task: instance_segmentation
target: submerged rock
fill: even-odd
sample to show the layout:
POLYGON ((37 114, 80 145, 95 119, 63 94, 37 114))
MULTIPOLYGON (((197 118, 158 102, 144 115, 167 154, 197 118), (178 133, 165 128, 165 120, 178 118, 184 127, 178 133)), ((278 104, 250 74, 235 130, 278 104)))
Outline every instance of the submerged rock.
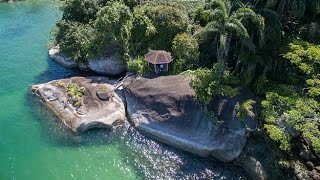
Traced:
POLYGON ((57 46, 52 47, 49 51, 49 55, 51 59, 68 68, 74 68, 78 67, 77 63, 64 55, 60 53, 60 48, 57 46))
POLYGON ((32 91, 40 98, 42 102, 60 118, 62 122, 75 132, 82 132, 94 128, 112 128, 124 124, 125 118, 125 108, 122 100, 113 90, 113 86, 109 83, 113 83, 108 78, 102 77, 91 77, 87 78, 83 77, 74 77, 72 78, 52 81, 44 84, 34 85, 32 87, 32 91), (83 93, 82 97, 77 96, 71 97, 72 92, 67 88, 70 84, 74 85, 76 84, 83 93), (101 100, 97 95, 97 91, 99 95, 104 91, 108 92, 108 99, 101 100))
POLYGON ((93 71, 100 74, 109 75, 113 76, 118 75, 124 73, 126 69, 126 65, 125 62, 117 58, 115 57, 117 56, 112 56, 108 57, 103 57, 88 61, 88 67, 93 71))
MULTIPOLYGON (((204 115, 201 106, 197 101, 195 92, 190 86, 190 79, 184 76, 167 76, 165 77, 158 77, 150 79, 142 77, 135 79, 128 79, 124 84, 124 92, 127 104, 127 111, 133 125, 146 134, 162 142, 203 157, 212 156, 224 162, 228 162, 233 160, 239 156, 246 142, 245 128, 243 124, 235 118, 234 106, 236 101, 224 102, 224 106, 217 106, 216 109, 220 109, 220 116, 230 119, 225 119, 223 124, 218 126, 213 124, 211 120, 207 119, 204 115), (230 112, 232 115, 225 115, 230 112)), ((245 99, 241 99, 242 103, 245 99)))

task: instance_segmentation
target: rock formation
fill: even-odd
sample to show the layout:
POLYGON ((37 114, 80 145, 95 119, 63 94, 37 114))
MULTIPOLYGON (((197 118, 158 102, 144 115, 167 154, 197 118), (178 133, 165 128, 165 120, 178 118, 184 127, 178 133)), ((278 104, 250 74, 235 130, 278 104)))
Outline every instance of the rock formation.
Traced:
POLYGON ((51 59, 68 68, 75 68, 79 66, 72 60, 64 55, 60 53, 60 50, 58 46, 54 46, 56 47, 52 47, 49 51, 49 55, 51 59))
POLYGON ((105 127, 110 128, 124 124, 125 118, 125 108, 121 98, 113 91, 112 81, 111 81, 104 77, 92 77, 88 78, 80 77, 74 77, 72 78, 52 81, 44 84, 36 85, 32 85, 32 91, 40 98, 42 102, 58 116, 64 124, 74 131, 77 132, 82 132, 94 128, 100 128, 105 127))
POLYGON ((93 71, 97 73, 105 75, 109 75, 113 76, 118 75, 124 73, 126 69, 126 65, 124 61, 120 60, 115 56, 112 56, 108 57, 103 57, 88 61, 88 67, 93 71))
POLYGON ((87 63, 80 63, 78 64, 74 61, 60 52, 60 50, 59 46, 53 46, 49 51, 49 55, 51 59, 68 68, 78 68, 81 70, 85 71, 89 71, 91 70, 99 74, 112 76, 116 76, 121 74, 125 72, 126 68, 126 63, 115 56, 106 57, 102 57, 94 59, 90 59, 87 63))
POLYGON ((236 97, 228 101, 223 99, 217 100, 213 104, 217 105, 211 109, 215 112, 219 111, 216 115, 224 120, 223 124, 219 125, 214 125, 204 114, 201 106, 196 99, 196 94, 189 84, 191 79, 183 76, 167 76, 165 77, 129 79, 124 84, 124 92, 127 104, 127 111, 133 125, 144 133, 160 141, 181 149, 204 157, 208 156, 212 156, 224 162, 228 162, 233 160, 239 156, 246 142, 245 129, 243 124, 235 118, 235 106, 237 102, 241 103, 248 99, 236 97))

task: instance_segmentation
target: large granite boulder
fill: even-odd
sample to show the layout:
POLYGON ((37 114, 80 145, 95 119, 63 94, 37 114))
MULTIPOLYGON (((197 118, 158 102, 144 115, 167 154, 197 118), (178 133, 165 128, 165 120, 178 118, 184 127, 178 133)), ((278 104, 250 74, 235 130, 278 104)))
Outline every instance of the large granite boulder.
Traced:
POLYGON ((72 78, 52 81, 44 84, 34 85, 32 86, 32 90, 36 96, 38 96, 42 102, 60 118, 63 123, 75 132, 82 132, 94 128, 112 128, 124 124, 125 118, 125 108, 122 100, 113 90, 112 81, 104 77, 91 77, 87 78, 83 77, 74 77, 72 78), (81 97, 73 95, 79 93, 83 92, 81 97), (104 98, 100 98, 103 94, 104 98))
POLYGON ((87 71, 91 71, 91 70, 99 74, 113 76, 117 76, 125 72, 126 68, 126 63, 122 60, 113 55, 106 57, 102 57, 94 59, 90 59, 87 63, 80 63, 78 64, 74 61, 60 52, 60 50, 59 46, 55 46, 50 49, 49 50, 49 56, 51 59, 68 68, 79 68, 80 70, 87 71))
MULTIPOLYGON (((228 102, 228 100, 222 99, 212 103, 217 105, 213 110, 219 112, 216 116, 229 119, 224 119, 224 123, 220 125, 216 125, 203 114, 202 107, 197 101, 195 92, 190 86, 190 78, 183 76, 165 76, 167 77, 146 78, 142 77, 138 78, 127 79, 124 83, 124 92, 127 104, 127 111, 131 121, 134 126, 146 134, 162 142, 203 157, 212 156, 224 162, 228 162, 233 160, 239 156, 245 144, 246 140, 245 128, 243 124, 235 118, 235 110, 236 100, 228 102)), ((238 98, 238 100, 244 101, 245 99, 238 98)))
POLYGON ((78 67, 77 63, 64 55, 60 53, 60 48, 57 46, 55 46, 50 49, 49 50, 49 57, 53 60, 64 66, 68 68, 74 68, 78 67))
POLYGON ((115 76, 120 74, 124 73, 126 69, 126 65, 124 61, 117 58, 115 57, 117 56, 112 56, 108 57, 101 57, 93 60, 89 60, 88 63, 88 67, 93 71, 100 74, 107 75, 115 76))

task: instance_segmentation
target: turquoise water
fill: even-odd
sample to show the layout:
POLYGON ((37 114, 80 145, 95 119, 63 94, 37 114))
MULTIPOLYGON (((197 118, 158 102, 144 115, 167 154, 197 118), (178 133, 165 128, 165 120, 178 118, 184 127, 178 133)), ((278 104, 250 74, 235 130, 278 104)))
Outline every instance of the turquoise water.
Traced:
POLYGON ((95 130, 80 135, 76 135, 65 129, 54 116, 43 107, 38 102, 29 91, 30 84, 46 82, 55 79, 64 78, 76 75, 85 75, 78 71, 67 69, 48 59, 46 44, 48 40, 50 30, 61 16, 57 3, 49 0, 35 1, 29 0, 13 4, 0 3, 0 180, 21 179, 40 180, 87 179, 200 179, 204 178, 223 179, 244 179, 244 175, 240 169, 230 164, 222 164, 212 160, 202 159, 154 141, 145 137, 128 125, 124 128, 110 132, 106 130, 95 130))

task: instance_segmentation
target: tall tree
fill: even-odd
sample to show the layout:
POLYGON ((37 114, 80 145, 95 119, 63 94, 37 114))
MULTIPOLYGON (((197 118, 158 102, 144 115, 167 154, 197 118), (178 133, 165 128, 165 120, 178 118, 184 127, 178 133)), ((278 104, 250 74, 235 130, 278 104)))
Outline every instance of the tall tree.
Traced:
POLYGON ((200 17, 200 19, 206 23, 205 27, 200 31, 201 35, 205 37, 207 33, 215 35, 214 39, 216 46, 216 55, 218 63, 218 74, 219 80, 223 73, 226 59, 228 55, 231 42, 234 39, 239 39, 242 45, 248 47, 249 49, 254 51, 255 47, 250 37, 248 30, 244 25, 249 21, 255 25, 260 33, 260 37, 262 38, 265 25, 264 24, 264 19, 261 15, 257 14, 251 9, 246 7, 233 6, 236 5, 228 0, 208 0, 197 12, 196 16, 200 17))

